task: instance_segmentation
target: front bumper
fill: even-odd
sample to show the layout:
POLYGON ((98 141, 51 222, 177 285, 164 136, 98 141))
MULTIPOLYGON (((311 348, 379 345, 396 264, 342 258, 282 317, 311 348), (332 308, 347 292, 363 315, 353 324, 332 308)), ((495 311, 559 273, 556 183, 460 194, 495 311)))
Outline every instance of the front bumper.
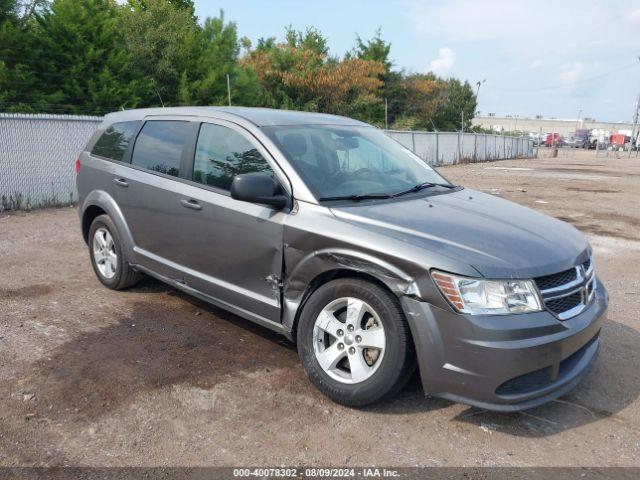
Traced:
POLYGON ((491 410, 514 411, 532 408, 559 397, 575 387, 593 364, 600 346, 599 334, 603 315, 608 305, 608 296, 603 284, 596 278, 594 299, 589 307, 575 317, 561 321, 547 311, 519 315, 474 316, 457 314, 408 297, 403 297, 401 301, 413 335, 423 387, 427 394, 491 410))

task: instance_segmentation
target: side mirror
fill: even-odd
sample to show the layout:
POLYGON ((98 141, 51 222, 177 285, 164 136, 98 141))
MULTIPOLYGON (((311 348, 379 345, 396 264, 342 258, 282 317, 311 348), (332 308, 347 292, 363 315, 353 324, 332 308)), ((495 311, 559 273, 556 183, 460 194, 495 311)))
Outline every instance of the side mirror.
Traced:
POLYGON ((266 205, 273 207, 277 209, 282 209, 287 203, 287 197, 281 193, 281 188, 271 174, 260 172, 249 173, 236 175, 233 179, 230 192, 232 198, 237 200, 266 205))

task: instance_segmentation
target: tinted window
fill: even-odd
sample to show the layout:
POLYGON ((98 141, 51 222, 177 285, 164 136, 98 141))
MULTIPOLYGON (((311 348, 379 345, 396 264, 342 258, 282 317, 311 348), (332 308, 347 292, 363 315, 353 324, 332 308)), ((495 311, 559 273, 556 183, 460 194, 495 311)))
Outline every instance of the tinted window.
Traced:
POLYGON ((140 122, 134 121, 132 122, 124 122, 116 123, 107 128, 92 149, 92 154, 120 161, 122 160, 129 144, 139 126, 140 122))
POLYGON ((223 126, 210 124, 202 124, 197 144, 194 165, 194 181, 226 190, 230 189, 233 177, 238 174, 256 172, 271 171, 269 164, 254 146, 245 137, 231 129, 223 126))
POLYGON ((132 155, 132 164, 143 168, 173 176, 179 176, 181 159, 183 148, 188 139, 191 128, 189 122, 173 121, 150 121, 146 122, 137 138, 132 155))

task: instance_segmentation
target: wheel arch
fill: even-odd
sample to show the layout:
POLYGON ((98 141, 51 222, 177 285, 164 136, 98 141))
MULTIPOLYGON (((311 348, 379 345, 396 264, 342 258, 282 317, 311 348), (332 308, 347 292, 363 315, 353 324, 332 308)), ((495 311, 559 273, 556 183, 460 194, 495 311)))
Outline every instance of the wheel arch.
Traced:
POLYGON ((284 327, 292 333, 290 338, 295 339, 297 324, 301 313, 307 301, 318 288, 329 281, 339 278, 356 278, 368 281, 388 291, 398 298, 404 295, 413 295, 417 293, 417 287, 413 279, 407 274, 388 263, 365 254, 358 252, 343 250, 325 250, 313 252, 295 266, 285 280, 283 288, 283 307, 282 322, 284 327))
POLYGON ((83 203, 81 220, 82 232, 83 237, 86 243, 89 243, 88 235, 91 224, 96 217, 103 214, 108 215, 116 226, 119 235, 123 243, 122 248, 124 258, 128 261, 132 261, 134 244, 131 232, 120 208, 113 197, 106 192, 101 190, 94 190, 88 195, 83 203))
POLYGON ((89 231, 92 223, 95 218, 103 214, 107 213, 104 209, 97 205, 88 205, 84 211, 82 217, 82 232, 83 238, 86 244, 90 243, 89 242, 89 231))

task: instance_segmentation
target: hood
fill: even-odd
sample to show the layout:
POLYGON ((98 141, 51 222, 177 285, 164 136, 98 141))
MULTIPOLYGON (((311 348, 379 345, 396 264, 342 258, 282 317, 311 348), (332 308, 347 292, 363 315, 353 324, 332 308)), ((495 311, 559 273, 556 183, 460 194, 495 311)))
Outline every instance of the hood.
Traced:
MULTIPOLYGON (((586 238, 571 225, 501 198, 467 189, 437 195, 408 198, 403 200, 370 202, 331 207, 332 213, 338 218, 403 242, 419 246, 436 255, 444 255, 450 259, 470 265, 486 278, 529 278, 559 272, 587 259, 589 247, 586 238)), ((436 263, 427 267, 439 268, 436 263)))

